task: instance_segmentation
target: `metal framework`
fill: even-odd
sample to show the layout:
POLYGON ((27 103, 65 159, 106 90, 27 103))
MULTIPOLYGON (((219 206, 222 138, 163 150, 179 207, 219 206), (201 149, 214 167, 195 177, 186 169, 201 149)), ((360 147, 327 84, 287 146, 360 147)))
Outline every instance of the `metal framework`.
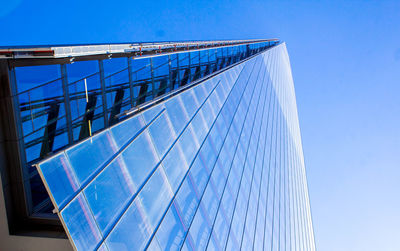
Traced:
POLYGON ((3 188, 6 194, 10 226, 18 229, 30 224, 50 225, 54 229, 62 231, 57 218, 43 212, 51 210, 51 203, 35 169, 31 165, 60 150, 78 142, 150 106, 182 91, 256 54, 280 43, 276 38, 267 40, 242 40, 208 41, 90 45, 23 47, 0 48, 0 96, 2 127, 0 134, 5 135, 5 140, 0 141, 0 156, 7 161, 0 162, 3 183, 11 188, 3 188), (18 92, 15 68, 27 66, 54 65, 60 66, 61 77, 45 83, 40 83, 26 90, 18 92), (67 66, 74 62, 89 61, 98 61, 98 72, 88 74, 77 80, 69 81, 67 66), (127 67, 108 75, 105 74, 103 61, 111 58, 127 58, 127 67), (60 94, 38 98, 34 96, 36 91, 56 85, 60 86, 60 94), (132 64, 139 59, 146 59, 150 64, 138 69, 132 64), (27 158, 29 149, 39 148, 39 155, 33 158, 27 158), (96 88, 88 88, 87 81, 98 78, 99 84, 96 88), (129 76, 121 81, 112 82, 113 78, 125 73, 129 76), (32 123, 32 131, 24 132, 23 123, 32 123), (154 59, 159 56, 165 56, 165 62, 157 65, 154 59), (143 78, 136 77, 142 71, 150 71, 150 76, 143 78), (64 135, 66 139, 62 144, 55 144, 56 138, 64 135), (35 127, 34 119, 45 121, 39 127, 35 127), (103 125, 94 128, 93 124, 101 120, 103 125), (162 67, 168 69, 161 74, 157 71, 162 67), (35 193, 40 195, 40 200, 31 197, 35 193), (85 86, 85 90, 78 90, 77 85, 85 86), (215 49, 215 54, 210 54, 210 49, 215 49), (83 101, 84 109, 78 108, 83 101), (77 109, 79 114, 75 114, 71 111, 77 109))
POLYGON ((278 42, 278 39, 256 39, 254 40, 227 40, 205 41, 170 42, 147 43, 149 42, 140 43, 103 44, 75 45, 69 45, 65 46, 61 45, 57 46, 37 46, 21 47, 17 46, 11 47, 4 46, 0 48, 0 58, 13 58, 17 59, 28 58, 55 58, 76 57, 107 54, 108 55, 113 54, 132 53, 136 56, 140 56, 147 55, 167 53, 178 51, 194 50, 204 48, 212 48, 224 46, 230 46, 244 44, 248 44, 264 42, 278 42))

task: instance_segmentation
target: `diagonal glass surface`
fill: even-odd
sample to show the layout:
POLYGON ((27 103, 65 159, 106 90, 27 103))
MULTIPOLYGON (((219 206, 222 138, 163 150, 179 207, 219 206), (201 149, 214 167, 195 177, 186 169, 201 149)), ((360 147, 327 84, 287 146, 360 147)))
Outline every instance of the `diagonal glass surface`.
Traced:
MULTIPOLYGON (((37 168, 74 248, 78 250, 181 250, 230 250, 235 249, 276 250, 280 247, 293 250, 315 250, 306 189, 306 183, 294 91, 285 44, 266 51, 170 98, 146 110, 99 133, 83 142, 39 163, 37 168)), ((202 54, 198 52, 197 65, 202 63, 202 54)), ((216 62, 216 68, 224 62, 216 62)))

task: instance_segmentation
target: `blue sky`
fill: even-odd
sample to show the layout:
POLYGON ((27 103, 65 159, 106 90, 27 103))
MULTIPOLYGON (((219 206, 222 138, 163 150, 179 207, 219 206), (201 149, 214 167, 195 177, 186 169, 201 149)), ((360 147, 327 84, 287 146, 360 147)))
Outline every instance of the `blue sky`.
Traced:
POLYGON ((308 178, 316 240, 318 250, 400 250, 399 228, 400 224, 400 98, 400 1, 265 1, 225 1, 90 1, 40 1, 8 0, 3 2, 0 11, 1 45, 88 43, 167 40, 277 38, 286 41, 291 60, 296 90, 308 178))

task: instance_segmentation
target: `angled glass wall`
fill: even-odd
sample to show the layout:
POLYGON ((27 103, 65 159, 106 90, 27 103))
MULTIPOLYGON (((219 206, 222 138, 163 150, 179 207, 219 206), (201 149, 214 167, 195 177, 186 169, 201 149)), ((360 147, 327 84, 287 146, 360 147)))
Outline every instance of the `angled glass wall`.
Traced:
MULTIPOLYGON (((74 248, 80 250, 302 250, 315 250, 314 240, 294 89, 286 48, 284 43, 263 52, 167 99, 134 116, 116 124, 36 165, 62 223, 74 248)), ((196 68, 175 73, 183 79, 203 70, 196 68)), ((201 64, 201 52, 195 64, 201 64)), ((223 62, 213 65, 218 69, 223 62)))
POLYGON ((13 99, 17 108, 16 115, 18 119, 18 136, 21 141, 20 148, 26 191, 30 214, 41 213, 51 213, 51 204, 41 181, 33 164, 69 146, 77 143, 127 118, 126 112, 136 108, 140 109, 143 105, 156 100, 160 100, 174 94, 183 88, 235 64, 278 43, 274 41, 201 49, 142 57, 133 57, 129 56, 99 60, 75 59, 65 64, 58 64, 16 67, 11 69, 11 77, 15 92, 13 99))

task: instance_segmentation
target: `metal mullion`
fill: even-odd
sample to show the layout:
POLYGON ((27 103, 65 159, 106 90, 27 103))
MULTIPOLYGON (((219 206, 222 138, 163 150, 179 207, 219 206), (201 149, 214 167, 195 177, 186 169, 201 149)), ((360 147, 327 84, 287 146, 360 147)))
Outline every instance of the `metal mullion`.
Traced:
MULTIPOLYGON (((177 137, 164 155, 160 159, 159 163, 163 163, 162 162, 168 154, 170 151, 175 145, 179 139, 191 122, 201 109, 208 99, 218 86, 220 82, 218 82, 211 91, 200 106, 192 117, 188 122, 181 132, 177 137)), ((177 191, 172 198, 166 210, 162 213, 162 217, 160 221, 158 223, 156 227, 154 232, 152 233, 150 238, 147 243, 146 248, 149 246, 156 232, 167 212, 169 208, 170 208, 177 193, 177 191)), ((155 172, 158 167, 158 163, 156 166, 148 176, 148 177, 145 182, 142 186, 142 187, 138 189, 137 194, 141 193, 141 189, 148 180, 153 173, 155 172)), ((185 176, 182 180, 180 185, 178 186, 178 190, 181 186, 183 182, 189 171, 188 169, 185 175, 185 176)), ((198 153, 200 149, 201 148, 199 148, 198 153)), ((154 144, 154 142, 151 143, 154 144)), ((189 168, 190 170, 190 165, 189 168)))
MULTIPOLYGON (((274 234, 276 226, 275 216, 276 210, 276 193, 278 180, 277 179, 277 175, 278 171, 281 172, 278 169, 277 156, 281 152, 277 153, 280 149, 280 147, 278 151, 278 143, 280 143, 280 126, 281 122, 280 105, 279 99, 280 91, 278 87, 279 87, 279 68, 277 65, 277 60, 276 51, 275 54, 275 81, 274 79, 275 85, 275 94, 276 104, 277 104, 275 108, 276 110, 276 132, 275 143, 274 148, 275 146, 274 159, 274 175, 273 180, 274 178, 274 184, 272 198, 272 211, 273 209, 272 216, 272 221, 271 244, 271 250, 273 250, 274 246, 274 241, 276 242, 275 234, 274 234), (278 140, 279 137, 279 142, 278 140)), ((249 45, 249 51, 251 55, 252 48, 251 50, 251 45, 249 45)), ((278 226, 278 230, 279 232, 279 228, 278 226)), ((280 161, 279 164, 280 166, 280 161)))
POLYGON ((171 55, 168 55, 168 59, 169 75, 169 82, 170 90, 171 92, 174 88, 173 86, 172 75, 172 68, 171 55))
POLYGON ((301 241, 303 250, 306 250, 305 230, 304 219, 303 206, 303 202, 302 198, 301 189, 302 184, 300 172, 300 164, 298 158, 298 153, 296 150, 296 163, 297 169, 296 167, 297 177, 297 182, 298 186, 297 189, 299 204, 299 210, 301 225, 301 231, 300 229, 301 235, 301 241))
POLYGON ((154 77, 154 70, 153 61, 153 57, 150 57, 150 62, 151 76, 152 92, 151 91, 153 98, 153 100, 156 96, 155 88, 154 77))
POLYGON ((104 123, 104 128, 108 127, 108 110, 107 101, 106 90, 104 74, 104 69, 103 62, 102 60, 98 60, 99 64, 100 82, 101 87, 102 103, 103 107, 104 123))
MULTIPOLYGON (((136 139, 162 114, 165 110, 166 109, 164 109, 157 113, 153 119, 149 122, 132 137, 117 151, 99 168, 92 174, 86 179, 75 192, 66 199, 69 202, 64 202, 64 204, 62 204, 58 205, 58 211, 60 212, 63 210, 83 191, 94 181, 109 165, 123 153, 132 143, 136 139)), ((40 164, 42 163, 35 164, 39 166, 42 165, 40 164)), ((68 149, 63 150, 67 152, 68 149)))
MULTIPOLYGON (((277 113, 276 115, 277 98, 276 91, 274 87, 274 80, 276 80, 271 78, 276 76, 275 75, 276 67, 275 54, 271 52, 271 60, 274 64, 273 68, 274 72, 275 73, 270 73, 270 78, 272 89, 271 99, 273 95, 273 104, 271 112, 272 112, 271 127, 271 135, 269 147, 270 147, 269 152, 268 165, 269 169, 268 174, 268 178, 267 191, 266 198, 265 215, 264 222, 263 245, 263 250, 265 250, 265 243, 266 233, 265 228, 266 230, 268 211, 270 210, 267 210, 269 205, 268 203, 270 196, 270 184, 272 181, 271 175, 271 171, 273 167, 271 164, 272 156, 272 150, 273 146, 275 146, 275 149, 274 154, 276 154, 276 145, 272 145, 275 137, 276 139, 277 135, 276 134, 277 126, 275 122, 277 113)), ((271 236, 273 233, 273 227, 271 224, 271 236)), ((272 203, 272 207, 274 203, 274 201, 273 200, 272 203)), ((275 183, 274 181, 274 185, 275 187, 275 183)), ((271 242, 271 246, 272 248, 272 244, 271 242)))
POLYGON ((287 114, 285 126, 285 139, 286 145, 285 150, 286 148, 285 154, 286 158, 284 159, 287 161, 286 168, 286 174, 285 176, 286 180, 286 184, 285 188, 286 190, 285 195, 287 198, 287 202, 285 205, 285 213, 289 214, 285 217, 285 226, 288 226, 288 230, 287 228, 285 234, 285 249, 289 246, 289 250, 293 249, 292 248, 291 231, 292 233, 291 210, 291 204, 290 183, 290 173, 291 169, 290 156, 290 137, 291 135, 290 130, 290 126, 289 121, 292 121, 291 117, 289 113, 289 108, 287 102, 287 95, 285 95, 284 104, 285 102, 287 114), (286 223, 286 220, 288 220, 288 223, 286 223), (287 240, 286 236, 289 236, 287 240), (287 210, 286 208, 287 205, 287 210))
POLYGON ((288 221, 289 214, 287 213, 289 209, 288 202, 288 128, 287 119, 284 128, 284 190, 283 188, 284 194, 283 192, 284 197, 283 202, 284 200, 284 227, 285 225, 284 237, 285 249, 289 249, 287 247, 291 245, 289 244, 288 246, 288 241, 290 244, 290 238, 286 238, 290 233, 290 221, 288 221), (288 226, 289 223, 289 228, 288 226))
POLYGON ((280 107, 281 114, 280 119, 280 155, 279 159, 280 157, 279 184, 279 211, 278 209, 279 214, 278 241, 278 250, 281 250, 282 228, 282 203, 283 205, 282 196, 283 198, 282 192, 282 188, 284 185, 282 181, 283 174, 284 170, 283 145, 283 137, 284 115, 282 107, 282 103, 280 107))
POLYGON ((295 156, 296 156, 295 152, 295 148, 293 138, 293 134, 291 137, 290 143, 291 155, 290 160, 291 158, 291 173, 292 183, 291 181, 292 187, 292 197, 293 202, 292 202, 294 206, 292 208, 293 218, 293 232, 294 242, 293 244, 295 248, 295 250, 299 249, 300 243, 299 235, 295 233, 299 233, 299 224, 298 207, 297 186, 296 167, 295 156))
POLYGON ((297 192, 298 192, 297 182, 296 167, 297 169, 296 156, 296 152, 294 140, 292 135, 291 140, 291 147, 292 175, 292 185, 293 199, 293 203, 296 207, 293 207, 293 217, 295 218, 294 225, 294 233, 293 235, 295 239, 295 242, 294 242, 296 249, 300 249, 301 242, 299 232, 300 234, 300 224, 299 209, 299 205, 297 192))
MULTIPOLYGON (((157 227, 155 232, 152 234, 151 238, 148 243, 147 246, 151 243, 151 241, 153 238, 160 224, 161 223, 159 223, 157 227)), ((186 173, 186 174, 178 188, 178 192, 184 180, 187 176, 189 172, 189 170, 186 173)), ((213 125, 210 127, 212 128, 216 120, 214 120, 213 125)), ((204 143, 206 141, 207 135, 203 142, 204 143)), ((205 101, 202 103, 204 104, 208 98, 208 96, 205 101)), ((170 207, 172 202, 171 202, 169 206, 167 207, 169 208, 170 207)), ((164 217, 166 212, 167 212, 168 208, 163 216, 164 217)), ((176 192, 174 196, 173 198, 175 198, 176 194, 176 192)), ((213 91, 208 95, 210 96, 213 91)), ((200 145, 200 148, 198 152, 200 151, 201 147, 200 145)), ((161 221, 160 222, 163 220, 161 218, 161 221)), ((208 132, 207 136, 209 134, 208 132)), ((214 89, 216 88, 215 86, 214 89)), ((222 109, 221 107, 221 109, 220 112, 222 109)), ((190 169, 191 167, 188 168, 190 169)), ((233 90, 233 87, 232 88, 233 90)), ((200 108, 199 109, 200 111, 200 108)), ((218 115, 217 116, 218 118, 218 115)))
MULTIPOLYGON (((270 87, 269 95, 268 108, 266 112, 268 113, 266 118, 265 119, 267 123, 266 124, 265 133, 264 148, 262 156, 262 160, 263 172, 268 170, 264 170, 264 169, 266 165, 264 165, 265 161, 265 156, 267 153, 266 148, 267 150, 268 129, 271 122, 270 123, 271 118, 270 116, 272 95, 273 91, 273 84, 270 80, 270 78, 268 78, 267 83, 267 88, 270 87)), ((256 224, 255 224, 254 228, 253 245, 252 250, 254 250, 254 243, 256 235, 259 211, 259 209, 260 199, 262 204, 261 191, 266 185, 268 188, 268 177, 264 177, 263 173, 260 180, 260 186, 258 199, 257 208, 256 224)), ((266 216, 266 212, 264 212, 264 222, 266 216)), ((267 73, 268 69, 266 69, 266 75, 270 73, 267 73)), ((265 201, 265 203, 265 208, 267 205, 265 201)), ((264 230, 265 228, 265 222, 264 223, 264 230)), ((267 67, 266 64, 265 67, 267 67)))
MULTIPOLYGON (((223 190, 219 202, 218 200, 218 205, 216 213, 214 217, 210 232, 210 236, 208 238, 207 247, 212 237, 212 232, 214 228, 216 220, 216 219, 218 216, 218 212, 222 212, 221 213, 226 221, 227 219, 227 217, 223 211, 224 211, 222 208, 222 211, 219 211, 221 204, 223 196, 224 196, 230 175, 230 174, 232 170, 232 164, 234 160, 235 154, 232 157, 230 167, 225 181, 223 190)), ((237 107, 231 121, 229 128, 227 132, 227 135, 229 134, 229 130, 232 124, 233 124, 233 120, 237 110, 240 103, 238 103, 237 107)), ((237 141, 238 143, 240 139, 240 135, 238 135, 237 141)), ((223 144, 219 152, 218 156, 222 150, 224 144, 223 144)), ((236 153, 238 144, 237 142, 237 145, 235 149, 235 153, 236 153)), ((226 136, 225 135, 224 143, 225 141, 227 136, 226 136)), ((217 158, 216 163, 218 160, 218 158, 217 158)))
POLYGON ((190 83, 191 81, 192 83, 192 78, 191 69, 192 71, 191 66, 192 66, 191 63, 191 53, 189 50, 188 55, 188 63, 189 73, 189 77, 187 83, 185 83, 185 85, 190 83))
MULTIPOLYGON (((211 176, 215 167, 219 155, 222 149, 224 143, 229 132, 229 129, 232 124, 233 118, 235 116, 233 116, 227 132, 223 141, 223 145, 222 143, 221 148, 218 152, 217 158, 216 158, 210 175, 207 181, 206 186, 202 192, 202 194, 199 200, 199 203, 197 207, 196 206, 195 215, 200 205, 200 204, 206 189, 211 179, 211 176)), ((213 128, 216 121, 220 115, 228 99, 230 94, 227 95, 229 96, 227 97, 223 106, 220 110, 216 117, 210 130, 209 131, 210 134, 212 128, 213 128)), ((187 232, 185 234, 184 239, 185 241, 187 237, 190 229, 191 223, 190 225, 187 232)), ((230 93, 232 92, 236 84, 236 81, 235 83, 231 89, 230 93)), ((212 225, 210 231, 210 236, 212 235, 212 225)), ((239 101, 237 105, 238 106, 240 105, 240 101, 239 101)), ((242 97, 241 96, 240 100, 242 99, 242 97)), ((210 237, 209 237, 208 242, 210 238, 210 237)), ((207 139, 206 137, 205 141, 207 139)), ((246 85, 245 88, 247 87, 246 85)))
POLYGON ((289 242, 289 250, 293 250, 293 246, 295 247, 294 250, 296 250, 296 242, 294 241, 293 243, 293 238, 291 237, 295 237, 294 232, 296 225, 295 219, 293 219, 294 214, 293 203, 294 205, 293 184, 293 162, 292 157, 293 153, 291 136, 289 133, 288 142, 288 162, 289 160, 288 166, 289 170, 288 175, 288 180, 289 200, 289 214, 290 232, 289 237, 290 235, 289 242))
MULTIPOLYGON (((131 58, 129 57, 127 57, 128 66, 129 82, 130 96, 130 100, 131 108, 135 107, 134 106, 134 100, 135 102, 134 95, 133 83, 132 74, 132 65, 131 58)), ((132 60, 134 60, 133 58, 132 56, 132 60)))
POLYGON ((201 69, 201 54, 199 49, 198 53, 199 61, 198 65, 199 69, 199 74, 198 79, 202 78, 201 69))
POLYGON ((208 49, 207 52, 207 60, 206 71, 208 67, 208 71, 204 72, 206 73, 205 76, 210 75, 212 71, 211 65, 210 62, 210 50, 212 49, 208 49))
MULTIPOLYGON (((251 138, 253 134, 254 125, 255 125, 254 121, 253 119, 253 124, 248 124, 251 126, 250 135, 248 139, 247 146, 246 152, 240 179, 239 184, 238 191, 235 199, 233 212, 229 224, 228 234, 223 248, 224 248, 225 251, 230 238, 229 239, 232 228, 232 224, 237 214, 235 214, 236 210, 237 203, 241 195, 240 191, 241 191, 243 177, 245 176, 245 168, 248 156, 248 154, 250 147, 251 138)), ((255 81, 254 87, 252 91, 244 120, 245 121, 242 126, 239 136, 235 151, 235 156, 237 148, 242 141, 241 142, 241 137, 242 133, 247 121, 248 112, 249 112, 251 104, 253 104, 254 99, 253 101, 254 94, 258 84, 257 82, 259 74, 261 70, 262 61, 260 64, 258 71, 257 77, 255 81)), ((258 97, 256 107, 254 112, 256 117, 258 111, 258 107, 261 96, 260 92, 258 97)), ((247 86, 248 84, 256 64, 257 64, 257 60, 254 64, 252 72, 249 76, 249 78, 247 81, 247 86)), ((249 191, 249 195, 250 197, 251 187, 250 185, 249 191)), ((244 96, 244 91, 243 94, 244 96)))
POLYGON ((68 78, 67 73, 66 66, 67 65, 63 64, 59 67, 61 67, 62 84, 64 99, 64 104, 66 119, 67 129, 68 139, 68 143, 71 144, 73 143, 73 139, 72 122, 72 118, 71 111, 69 90, 68 83, 68 78))
MULTIPOLYGON (((276 226, 275 216, 276 210, 276 201, 277 179, 278 167, 277 160, 278 150, 279 152, 278 145, 278 136, 280 141, 280 137, 279 133, 277 134, 275 138, 275 151, 274 160, 275 158, 274 165, 274 170, 275 168, 274 177, 274 184, 272 198, 273 198, 272 217, 272 224, 271 245, 271 250, 274 250, 274 244, 276 241, 276 237, 274 233, 276 226)), ((281 117, 279 113, 279 101, 277 101, 278 104, 276 108, 277 116, 278 116, 277 120, 277 124, 276 127, 278 131, 280 128, 280 117, 281 117)), ((278 236, 278 243, 279 241, 279 234, 278 236)), ((278 232, 279 230, 279 224, 278 226, 278 232)), ((279 249, 279 244, 278 247, 279 249)))
POLYGON ((178 53, 176 54, 177 58, 176 61, 177 59, 177 68, 176 66, 177 72, 177 78, 178 78, 177 82, 178 88, 181 86, 180 71, 179 61, 179 57, 180 53, 178 53))
MULTIPOLYGON (((248 214, 249 206, 251 202, 250 199, 253 192, 254 178, 254 175, 256 171, 256 165, 257 161, 258 149, 260 145, 260 137, 262 129, 263 121, 264 117, 265 103, 266 98, 263 99, 264 102, 262 106, 261 117, 260 126, 259 124, 259 129, 257 141, 257 146, 255 152, 254 162, 253 165, 252 176, 249 193, 247 201, 246 212, 245 220, 243 224, 242 236, 241 237, 240 247, 242 250, 243 241, 245 233, 248 214)), ((264 70, 263 80, 261 81, 261 85, 264 85, 264 82, 266 71, 263 60, 262 58, 261 67, 265 69, 264 70)), ((262 89, 260 91, 260 99, 262 94, 265 98, 267 96, 268 87, 267 85, 266 87, 264 95, 262 89)), ((254 121, 257 117, 257 114, 256 112, 254 119, 254 121)), ((262 178, 262 173, 263 169, 261 166, 261 176, 262 178)), ((250 138, 249 143, 252 142, 250 138)), ((261 179, 260 180, 260 187, 261 185, 261 179)), ((257 106, 257 112, 258 110, 258 104, 257 106)), ((256 186, 254 189, 257 189, 256 186)))
MULTIPOLYGON (((302 189, 301 188, 302 194, 303 207, 304 215, 303 219, 305 222, 305 227, 307 235, 306 236, 307 250, 311 250, 312 243, 310 233, 313 231, 310 225, 310 215, 311 217, 310 206, 308 196, 307 182, 304 163, 305 162, 301 161, 300 155, 299 160, 301 168, 302 189)), ((298 138, 300 145, 301 143, 301 138, 298 138)), ((301 149, 301 144, 300 147, 301 149)))
POLYGON ((17 84, 15 68, 11 70, 7 68, 9 77, 10 93, 10 98, 12 107, 12 111, 14 116, 14 128, 16 133, 15 138, 16 143, 16 147, 19 151, 19 168, 22 175, 21 185, 23 186, 23 201, 25 208, 18 208, 21 213, 28 217, 32 212, 32 197, 30 184, 29 179, 29 171, 27 167, 26 152, 25 145, 23 139, 23 130, 21 120, 21 114, 19 108, 19 96, 17 93, 17 84))
MULTIPOLYGON (((281 224, 282 212, 282 172, 283 166, 282 168, 283 159, 282 161, 283 149, 283 132, 282 127, 283 129, 284 115, 283 104, 281 103, 279 98, 282 94, 282 88, 283 90, 282 81, 282 76, 281 71, 279 71, 277 77, 277 87, 279 106, 278 105, 279 117, 279 178, 278 176, 279 183, 279 187, 274 187, 277 188, 279 192, 278 199, 278 236, 277 240, 278 250, 282 249, 281 248, 281 234, 282 222, 281 224)), ((257 53, 258 49, 254 48, 255 53, 257 53)), ((255 45, 252 46, 255 47, 255 45)))
POLYGON ((307 217, 305 197, 304 182, 305 182, 304 175, 304 166, 300 160, 300 158, 298 155, 299 169, 299 175, 301 186, 300 185, 301 198, 300 196, 302 206, 301 207, 302 214, 303 228, 303 234, 305 250, 310 250, 308 246, 308 231, 307 217))

